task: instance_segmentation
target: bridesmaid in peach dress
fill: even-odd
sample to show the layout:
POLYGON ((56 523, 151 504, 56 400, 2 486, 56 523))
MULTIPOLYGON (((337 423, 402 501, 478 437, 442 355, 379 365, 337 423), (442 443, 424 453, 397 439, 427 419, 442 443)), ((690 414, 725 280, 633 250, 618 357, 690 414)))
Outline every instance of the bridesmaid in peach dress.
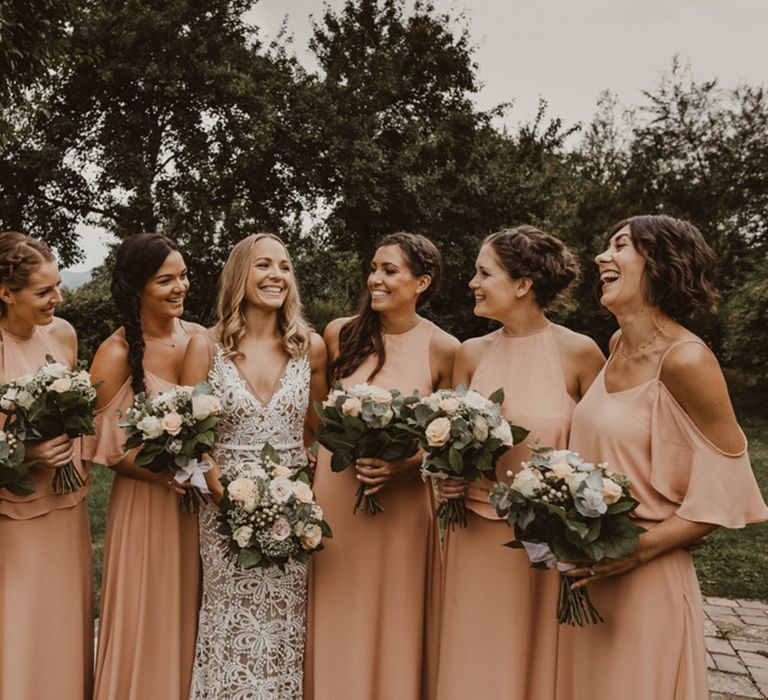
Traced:
POLYGON ((745 436, 738 426, 717 360, 703 342, 676 320, 711 306, 717 297, 713 282, 715 257, 698 230, 692 224, 665 216, 639 216, 617 223, 607 235, 608 248, 596 258, 602 282, 601 304, 617 317, 620 329, 612 340, 610 360, 574 413, 570 446, 589 460, 605 461, 630 477, 640 505, 635 514, 646 530, 634 555, 582 566, 570 572, 589 588, 589 593, 606 622, 584 628, 565 628, 561 631, 558 664, 558 699, 631 700, 700 700, 708 697, 702 601, 691 555, 684 549, 719 527, 739 528, 768 518, 768 512, 750 467, 745 436))
MULTIPOLYGON (((593 340, 550 322, 544 312, 577 278, 579 271, 576 259, 559 240, 529 225, 494 233, 484 241, 476 261, 476 274, 469 284, 475 296, 475 314, 501 322, 501 328, 485 336, 464 341, 457 355, 453 376, 455 385, 465 384, 487 396, 500 387, 506 392, 502 410, 506 419, 531 431, 527 439, 504 455, 497 467, 498 475, 509 482, 506 471, 519 469, 520 461, 530 459, 529 445, 537 442, 560 449, 567 446, 572 410, 603 365, 604 357, 593 340)), ((437 699, 448 700, 475 697, 492 700, 540 700, 554 698, 558 626, 556 615, 559 584, 558 573, 533 570, 524 551, 502 547, 514 537, 508 526, 497 517, 487 498, 493 482, 486 480, 468 485, 453 479, 438 483, 442 497, 465 496, 469 514, 469 527, 446 532, 437 699)))
MULTIPOLYGON (((0 698, 47 700, 82 700, 90 697, 92 684, 93 636, 91 549, 85 498, 91 483, 80 461, 79 446, 64 435, 52 440, 26 445, 26 460, 37 462, 29 471, 35 487, 34 493, 24 498, 0 489, 0 698), (53 470, 73 460, 85 483, 76 493, 57 495, 51 489, 53 470)), ((6 382, 38 369, 49 355, 62 364, 73 368, 77 357, 77 339, 74 329, 65 321, 54 316, 55 309, 61 302, 59 270, 53 255, 44 244, 17 232, 0 233, 0 377, 6 382)))
MULTIPOLYGON (((307 650, 305 668, 305 698, 320 700, 415 700, 433 695, 430 676, 434 639, 426 627, 432 616, 428 606, 437 600, 431 589, 439 584, 439 551, 430 486, 419 478, 420 457, 394 462, 362 458, 354 467, 339 473, 331 472, 329 452, 321 448, 318 458, 314 489, 334 534, 324 550, 313 558, 310 574, 307 650), (376 493, 384 512, 373 516, 352 510, 360 480, 369 486, 367 493, 376 493)), ((386 236, 377 246, 358 316, 331 322, 325 332, 331 363, 332 380, 340 379, 345 386, 366 382, 410 394, 415 388, 425 396, 437 388, 449 386, 457 340, 417 314, 417 308, 433 295, 439 280, 441 265, 438 251, 429 240, 419 235, 399 233, 386 236)))
POLYGON ((185 349, 191 337, 205 329, 180 320, 189 283, 185 263, 174 241, 158 234, 139 234, 128 239, 118 248, 112 283, 113 297, 124 325, 101 344, 93 360, 92 378, 100 382, 94 464, 106 465, 116 472, 110 497, 105 542, 99 635, 94 697, 103 700, 179 699, 188 697, 194 654, 199 596, 199 567, 197 517, 180 511, 178 497, 183 491, 167 473, 156 474, 133 465, 131 454, 123 454, 124 435, 117 415, 130 405, 136 393, 146 390, 155 395, 172 388, 179 380, 185 349))

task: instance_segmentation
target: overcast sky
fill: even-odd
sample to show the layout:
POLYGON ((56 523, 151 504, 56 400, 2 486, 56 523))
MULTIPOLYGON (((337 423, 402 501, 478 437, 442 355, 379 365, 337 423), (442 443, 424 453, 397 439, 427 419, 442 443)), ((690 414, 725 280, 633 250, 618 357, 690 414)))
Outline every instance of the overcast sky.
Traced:
MULTIPOLYGON (((668 69, 675 54, 691 65, 697 80, 717 78, 723 87, 734 87, 740 82, 765 84, 768 71, 768 0, 455 0, 434 0, 435 7, 456 17, 464 12, 475 48, 483 88, 476 101, 483 110, 502 102, 515 101, 508 118, 511 123, 528 120, 534 115, 540 96, 548 101, 552 115, 561 117, 566 124, 590 121, 599 94, 607 89, 617 94, 625 106, 642 104, 642 90, 654 87, 660 73, 668 69)), ((324 3, 320 0, 260 0, 246 18, 259 27, 263 41, 275 38, 285 17, 289 32, 294 35, 294 52, 309 70, 315 67, 306 47, 311 31, 311 14, 320 19, 324 3)), ((106 245, 98 233, 89 229, 82 237, 88 260, 72 269, 88 269, 102 262, 106 245)), ((329 0, 331 8, 342 8, 345 0, 329 0)))

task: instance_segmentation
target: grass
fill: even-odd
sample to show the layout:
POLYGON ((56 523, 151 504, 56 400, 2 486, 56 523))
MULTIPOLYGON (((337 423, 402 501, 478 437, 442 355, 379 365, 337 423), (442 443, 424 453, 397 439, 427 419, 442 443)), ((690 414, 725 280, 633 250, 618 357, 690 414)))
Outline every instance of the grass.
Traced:
MULTIPOLYGON (((695 562, 704 595, 768 600, 768 523, 747 526, 744 530, 719 530, 711 535, 706 546, 695 553, 695 562)), ((765 497, 768 502, 768 415, 760 392, 741 383, 736 376, 729 376, 729 385, 738 417, 749 441, 752 466, 765 497)), ((93 549, 97 614, 100 588, 103 547, 107 505, 113 474, 109 469, 97 468, 92 472, 93 487, 88 499, 93 549)))

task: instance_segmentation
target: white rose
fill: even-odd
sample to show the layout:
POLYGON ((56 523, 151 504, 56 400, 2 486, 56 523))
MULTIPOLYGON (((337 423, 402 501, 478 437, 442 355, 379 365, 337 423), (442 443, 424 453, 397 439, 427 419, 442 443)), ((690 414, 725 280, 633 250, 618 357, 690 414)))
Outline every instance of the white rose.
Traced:
POLYGON ((291 526, 285 518, 277 518, 274 522, 271 529, 271 534, 276 541, 283 541, 291 535, 291 526))
POLYGON ((219 401, 213 396, 205 394, 192 396, 192 410, 193 416, 196 421, 201 421, 206 419, 212 415, 216 415, 220 412, 221 408, 219 401))
POLYGON ((17 390, 14 388, 10 388, 5 393, 0 401, 0 407, 5 410, 9 411, 13 410, 14 406, 13 402, 17 400, 18 394, 17 390))
POLYGON ((328 396, 322 403, 322 406, 327 408, 334 407, 336 403, 337 398, 345 392, 338 390, 333 390, 328 396))
POLYGON ((305 527, 300 539, 303 546, 307 549, 315 549, 320 543, 322 536, 322 530, 318 525, 312 524, 305 527))
POLYGON ((249 543, 253 533, 252 527, 245 525, 247 526, 242 526, 233 532, 233 538, 239 546, 243 548, 247 547, 249 543))
POLYGON ((143 439, 154 439, 160 437, 164 431, 160 419, 154 416, 145 416, 135 425, 142 433, 143 439))
POLYGON ((44 365, 42 368, 43 372, 48 376, 55 379, 64 377, 68 371, 67 367, 59 363, 55 362, 50 364, 44 365))
POLYGON ((300 481, 293 482, 293 490, 294 494, 299 501, 303 503, 312 503, 314 500, 314 495, 310 486, 304 482, 300 481))
POLYGON ((274 469, 274 477, 284 477, 286 478, 291 477, 293 472, 290 468, 280 464, 277 464, 274 469))
POLYGON ((245 502, 256 499, 258 492, 258 485, 253 481, 246 477, 239 477, 228 484, 227 489, 229 497, 232 501, 245 502))
POLYGON ((425 431, 428 445, 434 447, 440 447, 446 444, 450 437, 451 427, 451 423, 449 419, 445 417, 440 417, 430 422, 425 431))
POLYGON ((18 393, 15 403, 19 406, 24 409, 29 409, 34 402, 35 398, 33 394, 25 390, 23 390, 18 393))
POLYGON ((163 429, 171 435, 175 435, 179 433, 182 427, 183 423, 181 416, 174 410, 162 417, 161 424, 163 429))
POLYGON ((432 411, 438 411, 441 399, 439 394, 435 393, 421 399, 421 403, 428 406, 432 411))
POLYGON ((30 373, 26 373, 17 378, 15 382, 19 387, 23 387, 28 385, 33 379, 33 375, 30 373))
POLYGON ((617 502, 623 496, 623 490, 619 485, 610 479, 603 478, 602 483, 602 492, 604 500, 607 505, 611 505, 617 502))
POLYGON ((478 415, 473 427, 473 435, 476 440, 481 443, 487 440, 489 433, 489 428, 487 420, 482 415, 478 415))
POLYGON ((176 390, 181 393, 187 394, 188 396, 192 396, 192 395, 194 391, 194 387, 189 385, 180 385, 176 387, 176 390))
POLYGON ((279 477, 272 480, 269 486, 270 494, 275 501, 279 503, 284 503, 288 501, 293 493, 292 482, 287 478, 283 477, 279 477))
POLYGON ((392 403, 393 397, 391 393, 387 390, 377 387, 370 393, 370 398, 377 403, 381 404, 388 405, 392 403))
POLYGON ((72 387, 72 380, 68 377, 62 377, 53 381, 51 385, 51 389, 55 392, 59 393, 63 393, 69 391, 72 387))
POLYGON ((373 386, 365 383, 361 383, 356 385, 351 389, 350 393, 353 395, 365 398, 371 395, 377 388, 373 386))
POLYGON ((533 498, 538 490, 542 488, 543 484, 536 471, 527 467, 516 474, 513 481, 512 488, 519 492, 523 496, 527 498, 533 498))
POLYGON ((578 489, 582 482, 587 478, 587 474, 583 472, 576 472, 565 480, 572 496, 575 497, 578 489))
POLYGON ((362 404, 360 399, 355 397, 351 397, 344 401, 341 408, 342 414, 346 416, 350 416, 355 417, 359 416, 362 408, 362 404))
POLYGON ((440 399, 438 403, 438 408, 443 411, 450 414, 455 412, 459 410, 461 406, 461 402, 457 397, 453 396, 447 396, 447 397, 440 399))
POLYGON ((509 447, 514 446, 514 441, 510 425, 506 420, 502 419, 499 425, 491 429, 491 436, 502 441, 503 444, 509 447))
POLYGON ((467 393, 463 398, 465 404, 470 407, 479 410, 483 410, 493 405, 492 402, 477 392, 472 390, 467 392, 467 393))
POLYGON ((251 513, 255 512, 258 504, 256 498, 250 498, 245 500, 243 504, 243 508, 247 513, 251 513))
POLYGON ((87 383, 91 383, 91 378, 89 372, 86 370, 81 370, 77 372, 76 377, 78 380, 87 383))
POLYGON ((323 511, 320 505, 315 504, 312 508, 311 513, 313 518, 319 520, 323 520, 323 511))
POLYGON ((570 463, 569 458, 571 453, 567 450, 556 450, 549 453, 549 464, 555 476, 559 479, 566 479, 574 474, 574 470, 570 463))

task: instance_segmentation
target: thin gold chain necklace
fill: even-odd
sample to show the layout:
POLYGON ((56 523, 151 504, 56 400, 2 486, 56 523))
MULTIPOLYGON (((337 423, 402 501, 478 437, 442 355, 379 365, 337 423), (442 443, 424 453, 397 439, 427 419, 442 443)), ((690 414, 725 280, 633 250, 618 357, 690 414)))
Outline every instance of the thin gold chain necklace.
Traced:
POLYGON ((629 352, 624 351, 624 338, 623 333, 620 338, 618 347, 619 353, 623 359, 630 359, 638 355, 642 351, 651 346, 661 334, 663 330, 664 325, 663 323, 656 326, 653 334, 645 341, 629 352))

